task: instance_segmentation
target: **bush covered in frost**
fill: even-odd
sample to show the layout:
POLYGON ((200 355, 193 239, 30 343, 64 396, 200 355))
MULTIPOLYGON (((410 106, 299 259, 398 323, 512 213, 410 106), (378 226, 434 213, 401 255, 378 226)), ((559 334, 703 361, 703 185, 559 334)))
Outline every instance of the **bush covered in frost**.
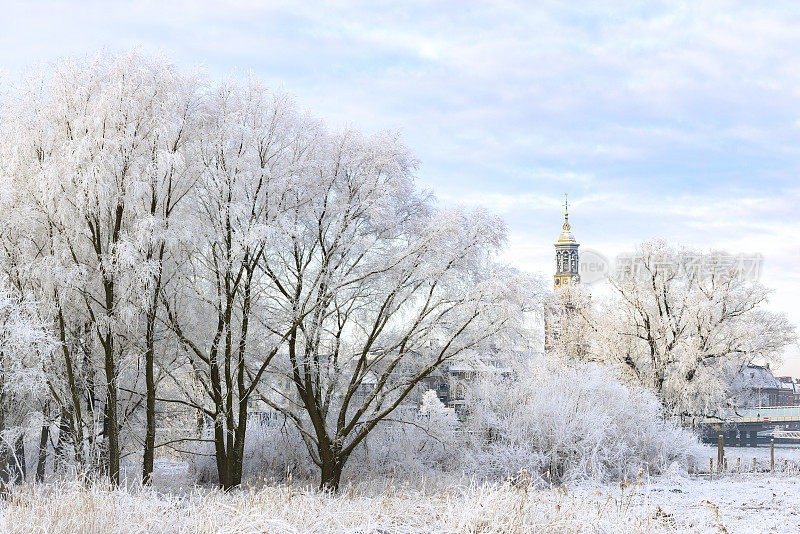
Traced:
POLYGON ((388 476, 411 480, 421 479, 435 473, 447 473, 460 471, 462 433, 454 413, 443 405, 434 391, 428 390, 423 394, 419 408, 412 407, 397 414, 391 420, 379 425, 355 451, 345 470, 347 478, 360 480, 372 476, 388 476))
POLYGON ((690 456, 698 452, 695 436, 663 418, 661 405, 652 393, 642 388, 622 385, 608 369, 599 365, 578 363, 566 365, 537 358, 512 372, 482 377, 471 389, 467 404, 471 413, 466 423, 469 439, 465 469, 477 475, 498 478, 512 476, 524 469, 544 482, 565 482, 585 479, 604 480, 633 479, 642 470, 653 473, 665 471, 673 461, 685 466, 690 456))

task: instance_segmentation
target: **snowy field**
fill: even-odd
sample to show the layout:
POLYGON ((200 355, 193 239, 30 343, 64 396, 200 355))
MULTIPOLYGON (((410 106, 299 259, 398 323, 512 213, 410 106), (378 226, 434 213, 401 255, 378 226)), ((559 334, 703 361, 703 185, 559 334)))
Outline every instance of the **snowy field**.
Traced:
POLYGON ((389 486, 380 491, 348 487, 336 496, 290 485, 271 486, 228 493, 199 488, 182 492, 164 492, 162 487, 147 491, 86 487, 75 484, 20 488, 0 505, 0 527, 3 532, 82 533, 131 532, 213 532, 240 533, 255 532, 288 533, 358 532, 362 533, 473 532, 499 533, 520 532, 797 532, 800 528, 800 477, 762 474, 733 475, 712 480, 675 474, 629 484, 550 489, 541 491, 504 485, 463 486, 436 490, 389 486))

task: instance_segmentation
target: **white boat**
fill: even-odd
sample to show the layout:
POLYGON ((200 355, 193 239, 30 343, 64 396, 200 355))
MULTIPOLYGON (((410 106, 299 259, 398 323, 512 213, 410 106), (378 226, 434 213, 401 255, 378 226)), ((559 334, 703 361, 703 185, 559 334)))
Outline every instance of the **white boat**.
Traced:
POLYGON ((794 442, 800 442, 800 430, 787 430, 776 428, 766 432, 759 432, 759 437, 764 437, 773 439, 778 440, 794 442))

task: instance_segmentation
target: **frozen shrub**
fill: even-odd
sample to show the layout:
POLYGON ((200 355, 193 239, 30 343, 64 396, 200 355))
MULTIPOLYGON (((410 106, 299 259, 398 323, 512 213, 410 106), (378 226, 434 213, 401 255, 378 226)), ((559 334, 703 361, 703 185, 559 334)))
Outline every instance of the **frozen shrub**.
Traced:
POLYGON ((655 473, 662 472, 673 462, 684 465, 697 444, 693 435, 664 419, 660 403, 650 391, 621 384, 607 368, 594 364, 557 364, 538 357, 508 375, 483 378, 475 383, 468 400, 470 415, 466 423, 470 439, 463 468, 474 475, 497 478, 512 476, 524 469, 545 482, 562 482, 586 479, 603 480, 633 479, 642 470, 655 473))
POLYGON ((431 389, 423 394, 420 407, 411 406, 397 412, 391 420, 382 422, 354 452, 354 456, 345 471, 345 477, 352 479, 362 480, 371 476, 389 476, 403 478, 407 480, 418 480, 436 472, 450 472, 458 469, 459 451, 463 435, 459 430, 459 424, 452 410, 446 408, 431 389))

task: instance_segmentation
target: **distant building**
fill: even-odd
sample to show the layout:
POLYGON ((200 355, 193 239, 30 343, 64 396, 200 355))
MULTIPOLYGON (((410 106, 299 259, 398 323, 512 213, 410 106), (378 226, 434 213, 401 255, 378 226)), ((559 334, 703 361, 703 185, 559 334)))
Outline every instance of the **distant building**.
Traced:
POLYGON ((564 222, 562 226, 562 231, 557 241, 554 245, 556 252, 556 272, 554 276, 554 289, 557 291, 580 282, 578 267, 579 263, 579 255, 578 250, 579 246, 571 230, 571 226, 568 220, 568 205, 565 198, 565 205, 564 222))
POLYGON ((422 381, 421 391, 434 390, 439 398, 446 407, 452 409, 458 418, 462 420, 467 417, 466 398, 469 384, 482 374, 491 373, 500 373, 504 375, 510 374, 511 370, 498 354, 492 353, 471 358, 469 362, 463 361, 452 361, 436 370, 422 381))
POLYGON ((778 384, 779 386, 776 406, 794 406, 798 404, 797 400, 800 395, 800 391, 798 391, 798 385, 792 377, 784 376, 782 377, 778 377, 778 384))
POLYGON ((734 399, 737 405, 742 408, 770 407, 781 406, 800 406, 800 380, 787 376, 775 377, 768 365, 763 366, 757 365, 748 365, 738 374, 733 383, 734 399))
POLYGON ((768 366, 748 365, 736 375, 733 381, 733 395, 735 404, 741 408, 748 408, 766 406, 775 406, 777 402, 778 382, 770 370, 768 366))
POLYGON ((580 283, 579 268, 579 244, 571 230, 571 226, 568 220, 568 205, 565 193, 565 203, 564 222, 562 226, 562 231, 554 245, 556 250, 556 268, 554 276, 554 285, 555 297, 546 305, 545 314, 545 350, 551 350, 558 339, 564 324, 573 308, 571 304, 564 299, 560 292, 565 289, 580 283))

